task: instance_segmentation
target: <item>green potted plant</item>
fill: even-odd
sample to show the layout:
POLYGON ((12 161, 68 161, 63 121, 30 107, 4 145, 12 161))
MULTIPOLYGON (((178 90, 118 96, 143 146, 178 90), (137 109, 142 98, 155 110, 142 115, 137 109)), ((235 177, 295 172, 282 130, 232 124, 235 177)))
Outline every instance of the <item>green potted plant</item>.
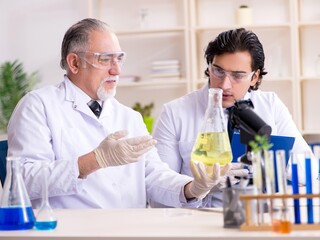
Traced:
POLYGON ((142 103, 136 102, 132 108, 136 111, 140 112, 143 118, 144 122, 145 123, 148 130, 151 135, 152 131, 152 130, 154 119, 151 115, 151 112, 154 107, 154 103, 152 102, 149 104, 143 106, 143 105, 140 104, 142 103))
POLYGON ((269 193, 273 192, 274 176, 274 172, 273 159, 269 157, 268 150, 274 145, 269 142, 269 138, 265 135, 258 135, 258 134, 254 136, 254 140, 249 141, 249 144, 252 150, 253 156, 252 164, 253 170, 253 183, 257 188, 258 194, 262 194, 264 188, 266 188, 269 193))
POLYGON ((38 75, 35 71, 29 75, 24 71, 23 64, 17 60, 12 62, 8 61, 1 64, 0 69, 0 131, 6 132, 6 128, 9 120, 14 109, 20 99, 35 86, 35 85, 39 80, 38 75))

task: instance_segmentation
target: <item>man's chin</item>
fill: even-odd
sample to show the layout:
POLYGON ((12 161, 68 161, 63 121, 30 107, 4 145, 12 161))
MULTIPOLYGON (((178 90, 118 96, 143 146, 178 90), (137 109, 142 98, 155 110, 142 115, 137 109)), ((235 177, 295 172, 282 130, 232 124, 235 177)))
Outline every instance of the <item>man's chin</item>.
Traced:
POLYGON ((114 97, 115 97, 116 93, 116 88, 115 88, 111 90, 107 90, 107 91, 103 89, 104 90, 100 89, 102 90, 99 89, 97 93, 98 98, 103 101, 105 101, 114 97))

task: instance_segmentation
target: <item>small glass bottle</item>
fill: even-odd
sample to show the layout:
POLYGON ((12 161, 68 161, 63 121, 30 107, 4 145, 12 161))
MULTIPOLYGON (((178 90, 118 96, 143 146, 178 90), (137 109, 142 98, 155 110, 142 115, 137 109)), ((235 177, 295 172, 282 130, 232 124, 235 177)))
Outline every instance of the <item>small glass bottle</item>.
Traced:
POLYGON ((35 228, 38 230, 52 230, 56 228, 57 224, 57 220, 55 217, 52 209, 49 202, 48 191, 48 187, 49 167, 49 162, 43 160, 42 165, 42 177, 43 175, 42 184, 42 199, 41 206, 36 216, 35 228))
POLYGON ((0 230, 21 230, 32 229, 34 225, 35 219, 33 211, 29 197, 22 177, 21 170, 21 157, 7 157, 7 172, 0 204, 0 230))
POLYGON ((252 24, 252 10, 249 6, 245 5, 241 5, 237 10, 236 15, 236 23, 240 25, 248 25, 252 24))
POLYGON ((228 163, 232 161, 232 153, 229 139, 223 111, 222 106, 222 90, 218 88, 210 88, 209 91, 208 105, 205 113, 205 117, 202 126, 198 135, 195 143, 193 147, 191 158, 193 162, 202 162, 206 165, 210 166, 216 163, 223 165, 228 163))

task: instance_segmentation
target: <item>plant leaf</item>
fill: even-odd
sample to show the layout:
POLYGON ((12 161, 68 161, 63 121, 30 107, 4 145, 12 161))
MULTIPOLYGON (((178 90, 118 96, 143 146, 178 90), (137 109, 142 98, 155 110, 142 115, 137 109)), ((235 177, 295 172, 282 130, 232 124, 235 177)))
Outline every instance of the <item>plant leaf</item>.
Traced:
POLYGON ((6 129, 8 122, 15 107, 21 98, 33 88, 39 81, 38 73, 34 72, 29 75, 24 71, 23 64, 17 60, 11 62, 8 61, 3 63, 0 67, 0 125, 0 129, 6 129))

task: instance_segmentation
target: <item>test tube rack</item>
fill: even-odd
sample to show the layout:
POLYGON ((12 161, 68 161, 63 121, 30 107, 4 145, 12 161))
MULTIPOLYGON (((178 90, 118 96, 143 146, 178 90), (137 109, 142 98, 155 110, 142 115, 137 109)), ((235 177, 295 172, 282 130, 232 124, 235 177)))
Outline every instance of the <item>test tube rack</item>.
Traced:
MULTIPOLYGON (((269 213, 272 220, 273 211, 272 213, 273 205, 273 200, 278 199, 286 200, 287 199, 307 199, 320 198, 320 194, 262 194, 252 195, 242 194, 238 197, 243 201, 245 209, 245 221, 240 227, 240 231, 272 231, 272 222, 258 225, 252 223, 251 208, 251 201, 254 200, 260 201, 265 200, 269 202, 271 212, 269 213)), ((299 224, 295 224, 291 222, 291 230, 320 230, 320 224, 318 220, 318 223, 311 224, 303 223, 299 224)), ((258 208, 258 204, 257 205, 258 208)))

